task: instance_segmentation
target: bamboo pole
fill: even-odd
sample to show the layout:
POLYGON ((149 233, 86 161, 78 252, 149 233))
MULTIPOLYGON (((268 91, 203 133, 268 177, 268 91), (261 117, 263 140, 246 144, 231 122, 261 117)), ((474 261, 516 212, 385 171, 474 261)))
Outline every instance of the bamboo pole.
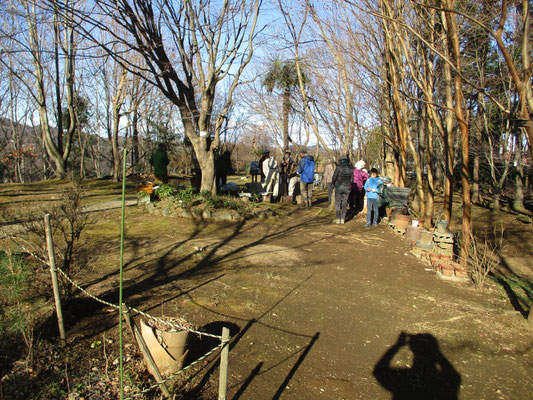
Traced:
MULTIPOLYGON (((124 146, 123 152, 122 197, 121 219, 120 240, 120 254, 119 277, 119 305, 123 304, 123 273, 124 239, 125 206, 126 166, 126 149, 124 146)), ((124 398, 123 354, 123 345, 122 310, 119 308, 119 352, 120 386, 120 399, 123 400, 124 398)))
POLYGON ((44 219, 46 240, 48 252, 50 269, 52 279, 52 283, 55 302, 60 338, 60 342, 62 346, 66 345, 66 337, 62 312, 60 295, 59 286, 57 275, 57 271, 55 261, 55 257, 53 245, 53 239, 51 231, 50 222, 50 214, 45 214, 44 219))
POLYGON ((229 348, 230 332, 227 327, 223 327, 222 332, 222 338, 221 340, 223 345, 221 353, 220 366, 219 389, 219 393, 218 400, 226 400, 227 384, 228 370, 229 348))

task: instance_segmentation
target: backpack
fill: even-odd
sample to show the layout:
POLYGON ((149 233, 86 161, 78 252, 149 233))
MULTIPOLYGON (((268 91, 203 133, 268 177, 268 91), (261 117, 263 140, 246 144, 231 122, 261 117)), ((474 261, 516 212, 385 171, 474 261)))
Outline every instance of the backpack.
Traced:
POLYGON ((308 183, 312 183, 314 180, 315 162, 312 160, 306 159, 306 161, 304 165, 303 170, 301 174, 301 180, 304 182, 308 183))

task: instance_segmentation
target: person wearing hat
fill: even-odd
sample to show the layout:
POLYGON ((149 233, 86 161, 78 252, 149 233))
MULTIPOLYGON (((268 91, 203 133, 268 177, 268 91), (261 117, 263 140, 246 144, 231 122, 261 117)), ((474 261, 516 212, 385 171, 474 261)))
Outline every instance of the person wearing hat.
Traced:
POLYGON ((333 222, 336 224, 344 224, 346 215, 349 195, 353 177, 353 171, 349 161, 348 157, 344 156, 339 160, 339 164, 335 170, 333 175, 332 182, 335 188, 335 198, 336 218, 333 222))
POLYGON ((364 202, 365 192, 363 188, 366 181, 369 177, 368 173, 364 171, 365 166, 365 162, 363 160, 359 160, 355 165, 353 172, 353 182, 352 187, 354 195, 353 198, 353 202, 351 202, 351 208, 355 210, 355 213, 362 211, 364 202))

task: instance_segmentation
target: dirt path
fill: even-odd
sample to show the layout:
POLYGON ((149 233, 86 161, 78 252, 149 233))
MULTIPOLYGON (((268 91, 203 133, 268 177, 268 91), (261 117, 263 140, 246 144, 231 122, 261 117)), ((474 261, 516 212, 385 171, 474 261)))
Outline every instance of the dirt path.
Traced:
MULTIPOLYGON (((332 216, 322 207, 307 209, 292 207, 284 209, 289 214, 263 221, 221 224, 193 224, 189 219, 150 217, 150 224, 159 234, 150 236, 140 228, 143 215, 129 217, 126 229, 128 254, 125 275, 125 297, 130 304, 154 315, 181 315, 217 334, 223 324, 232 328, 232 344, 230 354, 229 399, 390 399, 393 393, 401 399, 529 399, 533 392, 532 361, 533 330, 504 295, 480 293, 469 286, 440 280, 409 252, 403 239, 385 226, 365 228, 363 219, 356 218, 341 226, 331 224, 332 216)), ((191 375, 185 399, 216 398, 217 370, 208 365, 200 373, 191 375)), ((106 293, 106 286, 116 284, 116 274, 103 276, 100 268, 87 288, 106 293)), ((94 236, 94 245, 102 251, 116 243, 94 236)), ((78 326, 80 332, 101 325, 92 320, 78 326)), ((209 348, 210 343, 204 340, 199 347, 209 348)))

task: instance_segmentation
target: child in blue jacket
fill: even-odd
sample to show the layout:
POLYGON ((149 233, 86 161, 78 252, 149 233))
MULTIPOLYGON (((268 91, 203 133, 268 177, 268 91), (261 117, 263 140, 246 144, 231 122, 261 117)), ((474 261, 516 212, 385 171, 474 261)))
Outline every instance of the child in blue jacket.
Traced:
POLYGON ((383 183, 376 168, 372 168, 370 171, 370 178, 365 182, 364 187, 367 197, 367 222, 365 226, 369 227, 373 221, 374 226, 378 225, 379 210, 378 205, 378 194, 380 187, 383 183))

